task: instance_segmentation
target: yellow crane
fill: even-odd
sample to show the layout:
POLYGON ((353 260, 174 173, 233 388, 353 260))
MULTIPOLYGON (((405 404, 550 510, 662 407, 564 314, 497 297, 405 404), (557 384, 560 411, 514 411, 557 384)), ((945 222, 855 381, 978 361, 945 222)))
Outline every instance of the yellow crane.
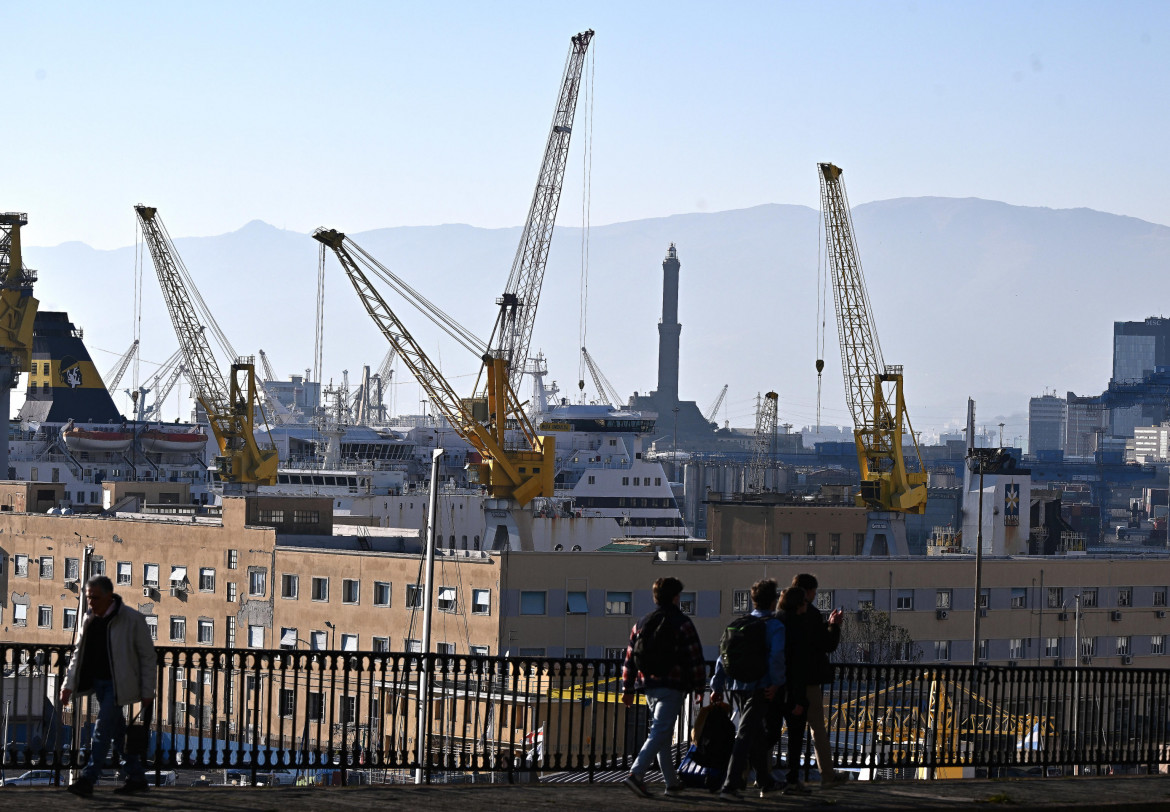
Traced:
MULTIPOLYGON (((854 422, 854 436, 860 472, 860 486, 856 504, 871 509, 863 555, 884 550, 890 554, 906 555, 905 515, 925 513, 927 477, 904 403, 902 366, 884 364, 857 248, 849 205, 841 178, 844 170, 830 163, 819 163, 819 172, 822 209, 825 227, 826 262, 831 276, 847 402, 854 422), (903 454, 903 437, 909 432, 918 461, 918 471, 908 471, 903 454)), ((824 362, 818 359, 818 373, 824 362)))
POLYGON ((252 357, 235 357, 226 386, 206 336, 208 326, 219 334, 218 326, 201 324, 193 302, 199 296, 155 208, 138 205, 136 209, 182 353, 183 362, 199 403, 206 413, 220 452, 215 461, 217 472, 224 484, 224 495, 236 495, 255 490, 256 486, 276 484, 278 461, 276 449, 271 443, 261 446, 255 438, 255 419, 259 395, 252 357))
POLYGON ((445 378, 370 281, 362 265, 385 277, 389 272, 343 233, 333 229, 319 228, 312 236, 334 252, 368 313, 404 363, 423 387, 432 403, 456 431, 480 454, 482 461, 474 465, 474 474, 492 498, 513 500, 521 507, 537 496, 552 496, 554 484, 554 438, 537 435, 508 382, 509 372, 507 360, 484 352, 482 358, 487 384, 486 398, 460 398, 445 378), (516 427, 523 438, 523 445, 511 446, 505 438, 506 429, 516 427))
MULTIPOLYGON (((19 373, 30 369, 34 324, 39 302, 32 296, 32 287, 37 278, 34 272, 24 267, 21 248, 20 229, 29 222, 26 213, 0 213, 0 411, 6 418, 10 413, 11 390, 15 387, 19 373)), ((6 435, 0 442, 0 476, 8 478, 8 443, 6 435)))

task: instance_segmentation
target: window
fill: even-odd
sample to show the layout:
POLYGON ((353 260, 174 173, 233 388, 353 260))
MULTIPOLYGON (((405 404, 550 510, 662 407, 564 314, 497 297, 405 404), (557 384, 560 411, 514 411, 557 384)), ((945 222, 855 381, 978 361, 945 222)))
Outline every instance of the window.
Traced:
POLYGON ((406 587, 406 606, 410 609, 417 609, 422 607, 422 590, 419 584, 408 584, 406 587))
POLYGON ((1021 638, 1011 638, 1009 645, 1009 660, 1019 660, 1024 658, 1025 654, 1025 640, 1021 638))
POLYGON ((1011 590, 1011 600, 1010 604, 1011 608, 1027 608, 1027 588, 1023 587, 1013 587, 1011 590))
POLYGON ((453 656, 456 652, 454 643, 446 642, 437 642, 436 652, 442 655, 453 656))
POLYGON ((228 582, 226 586, 226 598, 228 602, 236 602, 238 595, 238 585, 234 582, 228 582))
POLYGON ((262 569, 249 569, 249 596, 256 597, 263 597, 266 593, 266 571, 262 569))
POLYGON ((473 645, 469 647, 470 656, 485 657, 489 656, 489 647, 485 646, 473 645))
POLYGON ((390 650, 389 639, 388 637, 372 637, 372 647, 374 652, 387 652, 390 650))
POLYGON ((280 713, 283 718, 292 718, 295 713, 296 704, 295 697, 295 690, 287 688, 280 688, 279 700, 280 713))
POLYGON ((324 631, 315 630, 310 632, 310 648, 314 650, 326 650, 328 647, 328 634, 324 631))
POLYGON ((201 644, 212 645, 214 642, 214 624, 212 620, 208 619, 200 619, 198 622, 198 642, 201 644))
POLYGON ((340 704, 339 706, 342 723, 353 723, 356 719, 356 707, 357 697, 353 696, 345 695, 340 697, 340 704))
POLYGON ((383 607, 387 607, 391 605, 391 584, 388 582, 375 581, 373 588, 373 602, 374 606, 383 607))
POLYGON ((227 552, 227 569, 238 569, 238 551, 230 548, 227 552))
POLYGON ((907 590, 899 589, 897 595, 896 609, 900 611, 907 610, 913 610, 914 606, 914 595, 913 590, 907 590))
POLYGON ((830 590, 819 590, 816 595, 816 599, 815 604, 817 608, 823 612, 831 612, 833 608, 834 591, 830 590))
POLYGON ((585 648, 565 648, 565 659, 584 659, 585 648))
POLYGON ((199 573, 199 590, 202 592, 215 592, 215 572, 214 568, 200 568, 199 573))
POLYGON ((522 657, 545 657, 545 648, 541 647, 531 647, 525 648, 523 647, 518 650, 518 655, 522 657))
POLYGON ((324 721, 325 715, 325 705, 322 692, 309 692, 307 697, 306 714, 308 719, 312 721, 324 721))
POLYGON ((629 484, 629 477, 622 477, 622 485, 624 486, 628 486, 629 484))
POLYGON ((405 639, 405 646, 407 653, 421 653, 422 649, 421 641, 417 639, 405 639))
POLYGON ((1045 647, 1045 657, 1058 658, 1060 657, 1060 637, 1051 637, 1046 638, 1045 647))
POLYGON ((875 590, 870 589, 858 590, 857 606, 858 610, 873 610, 875 606, 875 590))
POLYGON ((80 562, 78 558, 71 558, 67 557, 65 560, 65 579, 75 581, 79 580, 80 566, 80 562))
POLYGON ((1119 587, 1117 603, 1118 607, 1131 607, 1133 604, 1133 591, 1132 587, 1119 587))
POLYGON ((264 648, 264 627, 256 625, 249 625, 249 646, 253 648, 264 648))
POLYGON ((145 618, 150 634, 151 640, 157 641, 158 637, 158 620, 157 616, 151 616, 147 615, 145 618))
POLYGON ((689 615, 693 615, 696 613, 697 601, 695 592, 682 592, 680 596, 680 607, 683 613, 689 615))
POLYGON ((627 615, 631 614, 632 604, 632 596, 630 592, 614 592, 606 592, 605 607, 605 611, 607 615, 627 615))
POLYGON ((1082 602, 1082 608, 1092 608, 1098 606, 1098 593, 1097 588, 1086 588, 1081 592, 1082 602))
POLYGON ((14 556, 14 572, 17 577, 28 577, 28 556, 26 555, 18 554, 14 556))
POLYGON ((1154 588, 1152 600, 1155 607, 1165 607, 1167 604, 1167 591, 1165 587, 1161 588, 1154 588))
POLYGON ((236 640, 237 618, 233 615, 226 616, 226 647, 230 649, 236 647, 236 640))
POLYGON ((184 617, 171 616, 170 621, 170 640, 174 642, 185 642, 185 634, 186 622, 184 617))
POLYGON ((48 629, 52 627, 52 607, 43 605, 38 607, 38 620, 37 622, 38 628, 48 629))
POLYGON ((1132 654, 1131 640, 1131 636, 1118 636, 1116 639, 1116 654, 1119 656, 1126 656, 1132 654))
POLYGON ((319 511, 297 510, 293 510, 293 523, 298 525, 315 524, 319 523, 319 511))
POLYGON ((988 659, 989 653, 989 648, 988 641, 985 637, 979 640, 978 659, 984 661, 988 659))
POLYGON ((438 591, 437 607, 439 611, 449 612, 453 612, 457 611, 457 593, 454 587, 441 586, 438 591))
POLYGON ((1063 608, 1063 587, 1049 587, 1047 593, 1047 608, 1054 609, 1058 609, 1063 608))
POLYGON ((117 562, 117 585, 130 585, 132 582, 132 562, 117 562))
POLYGON ((781 554, 786 556, 791 554, 791 533, 781 533, 781 554))
POLYGON ((626 648, 622 647, 606 647, 604 651, 604 658, 610 660, 623 660, 626 654, 626 648))
POLYGON ((486 589, 472 589, 472 613, 479 615, 486 615, 490 614, 490 590, 486 589))
POLYGON ((1080 643, 1080 653, 1082 657, 1091 657, 1096 655, 1096 647, 1097 637, 1082 637, 1080 643))
POLYGON ((1150 655, 1165 655, 1165 635, 1152 635, 1150 638, 1150 655))
POLYGON ((544 615, 546 612, 546 591, 521 591, 520 596, 520 615, 544 615))
POLYGON ((159 583, 159 564, 144 564, 143 571, 143 585, 147 587, 157 588, 159 583))
POLYGON ((835 556, 840 555, 841 535, 840 533, 830 533, 830 549, 829 554, 835 556))
POLYGON ((266 525, 279 525, 284 523, 284 511, 281 509, 260 509, 258 512, 258 523, 266 525))
POLYGON ((935 659, 939 661, 950 661, 951 640, 942 640, 934 642, 935 655, 935 659))
POLYGON ((944 590, 936 590, 936 609, 941 610, 948 610, 952 608, 952 591, 948 589, 944 590))
POLYGON ((751 611, 750 590, 735 590, 733 593, 733 604, 732 609, 734 613, 745 614, 751 611))
POLYGON ((329 577, 313 577, 311 583, 311 596, 313 601, 327 602, 329 599, 329 577))
POLYGON ((298 629, 294 627, 281 627, 281 631, 279 641, 279 647, 283 649, 296 650, 298 642, 298 629))
POLYGON ((985 588, 986 589, 981 589, 979 597, 979 607, 985 609, 989 607, 989 596, 990 590, 985 588))
POLYGON ((595 484, 595 476, 593 475, 589 475, 587 484, 591 485, 595 484))
POLYGON ((51 579, 53 576, 53 558, 50 556, 41 556, 39 559, 39 577, 42 579, 51 579))
POLYGON ((299 575, 284 573, 281 577, 281 597, 285 599, 297 599, 299 587, 299 575))
POLYGON ((358 634, 343 634, 341 635, 342 651, 358 651, 358 634))
POLYGON ((69 631, 75 628, 77 623, 77 609, 65 608, 63 611, 63 630, 69 631))
POLYGON ((27 620, 28 604, 14 604, 13 621, 15 626, 22 627, 27 626, 27 620))
POLYGON ((358 604, 360 599, 360 581, 355 579, 343 579, 343 589, 342 602, 348 604, 358 604))
POLYGON ((90 564, 90 575, 106 575, 106 566, 104 557, 100 556, 92 556, 90 564))
POLYGON ((806 533, 806 553, 809 555, 816 555, 816 533, 806 533))

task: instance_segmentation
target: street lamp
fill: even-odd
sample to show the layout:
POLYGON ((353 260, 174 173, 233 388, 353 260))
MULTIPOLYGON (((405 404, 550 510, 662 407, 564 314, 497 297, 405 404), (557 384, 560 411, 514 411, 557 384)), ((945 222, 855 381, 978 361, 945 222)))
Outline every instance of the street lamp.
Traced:
POLYGON ((330 648, 332 651, 336 651, 335 641, 336 631, 336 627, 334 623, 330 621, 326 620, 325 624, 331 631, 330 648))

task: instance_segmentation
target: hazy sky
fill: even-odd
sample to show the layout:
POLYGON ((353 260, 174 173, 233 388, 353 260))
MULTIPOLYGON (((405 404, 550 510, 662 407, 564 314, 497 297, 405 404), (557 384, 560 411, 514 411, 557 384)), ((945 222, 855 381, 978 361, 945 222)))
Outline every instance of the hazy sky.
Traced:
POLYGON ((461 222, 490 227, 522 223, 529 202, 570 35, 593 27, 592 97, 582 97, 560 220, 581 223, 586 111, 592 107, 591 219, 594 224, 771 202, 817 205, 814 162, 829 159, 851 168, 851 202, 907 196, 974 196, 1027 205, 1094 208, 1170 225, 1170 177, 1166 154, 1170 4, 1127 2, 636 2, 575 4, 370 2, 37 3, 0 1, 0 71, 5 101, 0 209, 28 211, 27 243, 44 246, 77 239, 103 249, 134 243, 133 203, 159 205, 174 236, 221 234, 254 219, 305 232, 323 223, 353 232, 384 226, 461 222))

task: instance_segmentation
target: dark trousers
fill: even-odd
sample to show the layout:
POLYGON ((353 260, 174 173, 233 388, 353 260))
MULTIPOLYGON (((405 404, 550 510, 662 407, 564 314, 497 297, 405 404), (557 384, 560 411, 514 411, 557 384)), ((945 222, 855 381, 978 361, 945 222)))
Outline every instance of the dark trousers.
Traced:
POLYGON ((768 786, 773 782, 769 752, 765 740, 765 723, 771 703, 765 695, 764 689, 752 691, 736 691, 729 695, 739 714, 739 718, 736 735, 723 786, 723 791, 743 789, 743 773, 749 763, 756 772, 758 784, 763 787, 768 786))
POLYGON ((796 716, 792 714, 793 703, 783 696, 783 692, 770 703, 766 717, 764 735, 764 747, 769 760, 782 738, 786 726, 788 734, 788 759, 786 781, 794 784, 799 778, 800 757, 806 729, 806 713, 796 716))

